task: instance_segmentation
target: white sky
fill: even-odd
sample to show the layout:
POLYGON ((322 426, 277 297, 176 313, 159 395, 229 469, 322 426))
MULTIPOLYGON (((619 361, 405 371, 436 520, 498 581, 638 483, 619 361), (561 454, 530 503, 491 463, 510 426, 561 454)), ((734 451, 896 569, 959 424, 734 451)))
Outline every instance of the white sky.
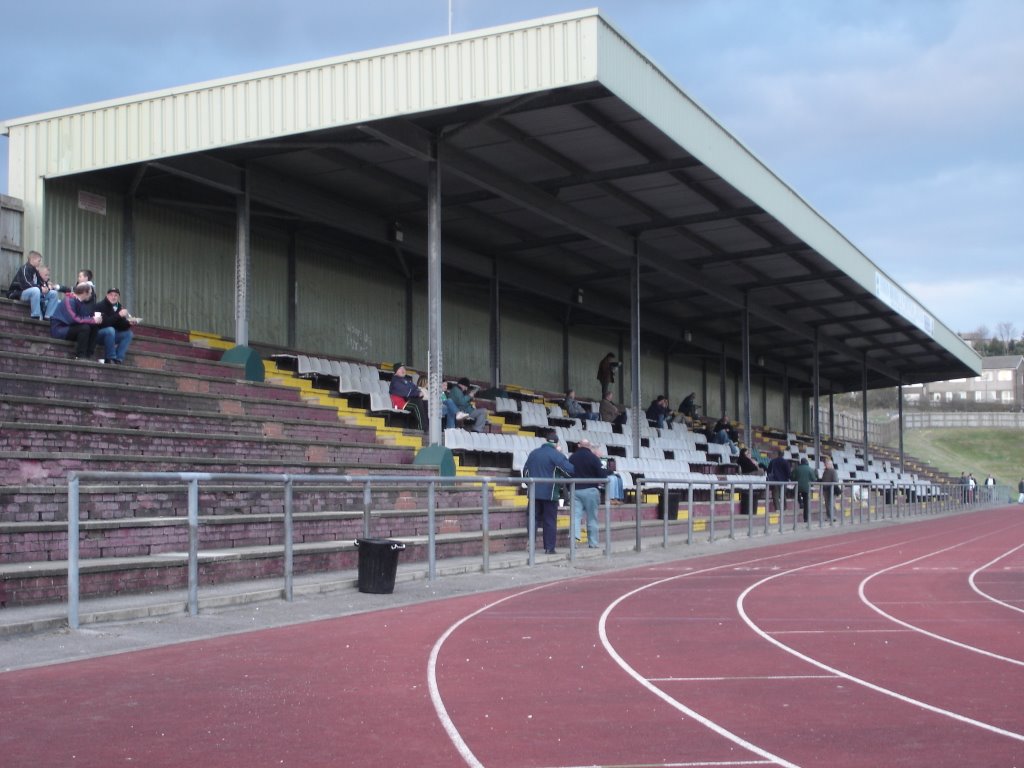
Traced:
MULTIPOLYGON (((1024 253, 1018 233, 1024 214, 1024 0, 609 0, 599 4, 603 14, 789 185, 938 318, 958 332, 1009 322, 1024 332, 1024 253)), ((33 1, 2 0, 3 73, 0 77, 0 120, 183 84, 442 35, 448 31, 448 0, 180 0, 174 4, 152 0, 33 1)), ((593 6, 585 0, 451 0, 455 33, 593 6)), ((0 192, 7 193, 7 139, 0 137, 0 192)))

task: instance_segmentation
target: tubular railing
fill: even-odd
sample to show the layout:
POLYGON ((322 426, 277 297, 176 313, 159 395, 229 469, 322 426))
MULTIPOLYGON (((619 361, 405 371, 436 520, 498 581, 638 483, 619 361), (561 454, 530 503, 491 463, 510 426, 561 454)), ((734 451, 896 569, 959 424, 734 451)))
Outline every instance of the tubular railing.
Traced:
MULTIPOLYGON (((79 628, 80 578, 80 528, 82 483, 116 483, 140 484, 165 483, 187 489, 188 561, 187 572, 188 614, 198 615, 200 491, 203 484, 236 482, 282 489, 283 507, 283 540, 284 600, 293 600, 294 576, 294 495, 296 488, 309 485, 362 489, 362 535, 371 536, 374 486, 427 486, 427 579, 437 579, 437 490, 477 485, 481 496, 482 572, 490 571, 490 491, 501 486, 527 487, 528 565, 536 564, 536 535, 538 522, 533 512, 538 487, 560 486, 562 498, 567 498, 570 518, 569 559, 575 560, 579 526, 584 524, 576 504, 576 485, 584 481, 574 478, 539 479, 480 476, 466 477, 244 473, 102 472, 70 472, 68 478, 68 621, 70 628, 79 628)), ((676 514, 684 496, 687 504, 685 543, 694 543, 697 526, 707 531, 710 542, 716 539, 716 525, 728 524, 729 538, 735 538, 738 518, 746 523, 746 534, 753 537, 759 501, 764 501, 763 534, 797 529, 801 521, 806 528, 869 522, 875 520, 949 511, 969 506, 1002 503, 1010 490, 1004 487, 971 489, 964 485, 942 486, 923 484, 897 488, 856 483, 817 484, 815 515, 809 498, 806 520, 800 520, 799 496, 794 485, 739 477, 715 482, 683 482, 669 478, 640 478, 636 482, 633 522, 636 552, 642 550, 644 521, 640 513, 645 495, 660 494, 662 546, 668 547, 670 529, 676 531, 680 523, 670 526, 673 506, 676 514), (779 510, 768 503, 778 488, 779 510), (733 500, 738 495, 742 509, 738 510, 733 500), (823 501, 831 490, 833 504, 823 501), (727 507, 725 516, 718 514, 723 505, 727 507), (699 503, 708 514, 699 514, 699 503)), ((606 493, 603 508, 604 556, 612 555, 612 507, 606 493)), ((606 485, 607 479, 586 479, 587 484, 606 485)))

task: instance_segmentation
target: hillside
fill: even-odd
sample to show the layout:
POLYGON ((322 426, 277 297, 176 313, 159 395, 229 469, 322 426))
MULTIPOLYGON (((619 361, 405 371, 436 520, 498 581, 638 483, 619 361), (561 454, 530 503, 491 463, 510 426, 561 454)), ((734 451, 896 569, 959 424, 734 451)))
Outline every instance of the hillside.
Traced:
POLYGON ((905 452, 929 463, 954 477, 958 477, 961 472, 973 473, 980 484, 989 473, 1000 483, 1016 488, 1017 483, 1024 475, 1024 431, 1005 429, 926 429, 905 431, 905 452))

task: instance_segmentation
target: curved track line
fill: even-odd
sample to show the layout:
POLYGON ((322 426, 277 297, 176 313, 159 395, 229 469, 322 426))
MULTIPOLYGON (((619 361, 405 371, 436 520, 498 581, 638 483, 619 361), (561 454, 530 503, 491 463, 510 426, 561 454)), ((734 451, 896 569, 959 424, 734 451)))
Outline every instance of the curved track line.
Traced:
POLYGON ((975 576, 979 573, 992 566, 1004 558, 1014 553, 1024 547, 1024 542, 978 568, 969 575, 968 582, 973 591, 985 599, 1002 606, 1018 612, 1024 613, 1024 608, 1006 603, 985 592, 978 587, 975 582, 975 576))
POLYGON ((441 648, 450 635, 464 623, 489 609, 506 601, 550 586, 558 582, 549 582, 505 597, 483 606, 464 617, 449 627, 436 641, 430 654, 427 673, 430 696, 437 716, 453 744, 466 763, 473 768, 483 768, 483 764, 478 760, 461 735, 448 714, 437 685, 436 672, 437 659, 441 648))
POLYGON ((741 593, 736 603, 737 610, 748 627, 762 638, 782 650, 818 668, 829 672, 868 689, 897 700, 978 728, 1024 742, 1024 734, 1013 732, 913 698, 850 674, 811 657, 783 643, 759 627, 746 613, 744 603, 748 595, 759 587, 775 579, 807 569, 873 553, 889 547, 883 547, 875 550, 869 550, 825 561, 805 565, 767 577, 753 584, 741 593))
POLYGON ((1024 661, 1005 656, 940 635, 895 617, 883 610, 866 597, 865 588, 868 583, 877 576, 888 572, 949 551, 990 536, 995 534, 986 534, 920 556, 904 562, 895 564, 871 574, 863 579, 858 586, 858 595, 862 603, 884 618, 907 629, 967 651, 976 653, 991 658, 1024 667, 1024 661))

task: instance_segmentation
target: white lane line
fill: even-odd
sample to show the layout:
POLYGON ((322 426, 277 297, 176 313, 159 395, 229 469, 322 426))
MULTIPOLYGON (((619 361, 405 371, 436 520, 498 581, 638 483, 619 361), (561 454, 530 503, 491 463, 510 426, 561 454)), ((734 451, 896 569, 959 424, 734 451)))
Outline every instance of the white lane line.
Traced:
POLYGON ((768 632, 773 636, 786 635, 816 635, 855 634, 875 634, 906 633, 910 631, 906 629, 859 629, 838 628, 826 630, 781 630, 768 632))
MULTIPOLYGON (((978 568, 969 575, 968 582, 972 589, 979 595, 987 600, 1003 606, 1012 610, 1024 613, 1024 608, 1013 605, 1009 602, 998 599, 980 589, 976 584, 975 579, 976 575, 992 566, 1004 558, 1016 552, 1022 548, 1024 543, 1013 548, 978 568)), ((1019 600, 1015 600, 1011 602, 1019 602, 1019 600)))
POLYGON ((988 534, 949 546, 904 562, 895 564, 871 574, 860 582, 858 592, 861 601, 867 606, 881 616, 896 624, 928 637, 951 645, 961 649, 1001 661, 1020 666, 1024 666, 1024 660, 1008 657, 940 635, 892 616, 867 598, 865 590, 868 583, 875 577, 933 556, 953 550, 988 536, 988 534))
POLYGON ((463 624, 487 610, 504 602, 559 583, 553 582, 530 588, 505 597, 483 606, 451 625, 438 639, 433 646, 429 659, 427 672, 429 692, 437 716, 453 744, 468 766, 472 768, 483 768, 483 765, 468 746, 449 716, 438 688, 436 672, 438 655, 444 643, 451 634, 463 624))
POLYGON ((817 679, 835 679, 835 675, 773 675, 771 676, 722 676, 716 677, 712 676, 706 677, 652 677, 647 679, 653 682, 696 682, 719 681, 744 681, 755 680, 778 681, 796 680, 817 679))
POLYGON ((913 698, 842 671, 786 645, 763 630, 750 618, 745 609, 745 600, 754 590, 775 579, 807 569, 880 551, 885 547, 875 550, 868 550, 821 563, 800 566, 785 572, 767 577, 749 586, 737 599, 737 609, 741 617, 749 628, 765 640, 791 655, 827 672, 834 674, 870 690, 933 713, 1020 741, 1024 742, 1024 734, 1007 730, 913 698))
POLYGON ((720 768, 728 768, 732 766, 746 766, 769 765, 774 764, 770 761, 756 760, 748 761, 708 761, 690 762, 626 764, 618 763, 613 766, 583 765, 579 766, 558 766, 553 768, 720 768))

